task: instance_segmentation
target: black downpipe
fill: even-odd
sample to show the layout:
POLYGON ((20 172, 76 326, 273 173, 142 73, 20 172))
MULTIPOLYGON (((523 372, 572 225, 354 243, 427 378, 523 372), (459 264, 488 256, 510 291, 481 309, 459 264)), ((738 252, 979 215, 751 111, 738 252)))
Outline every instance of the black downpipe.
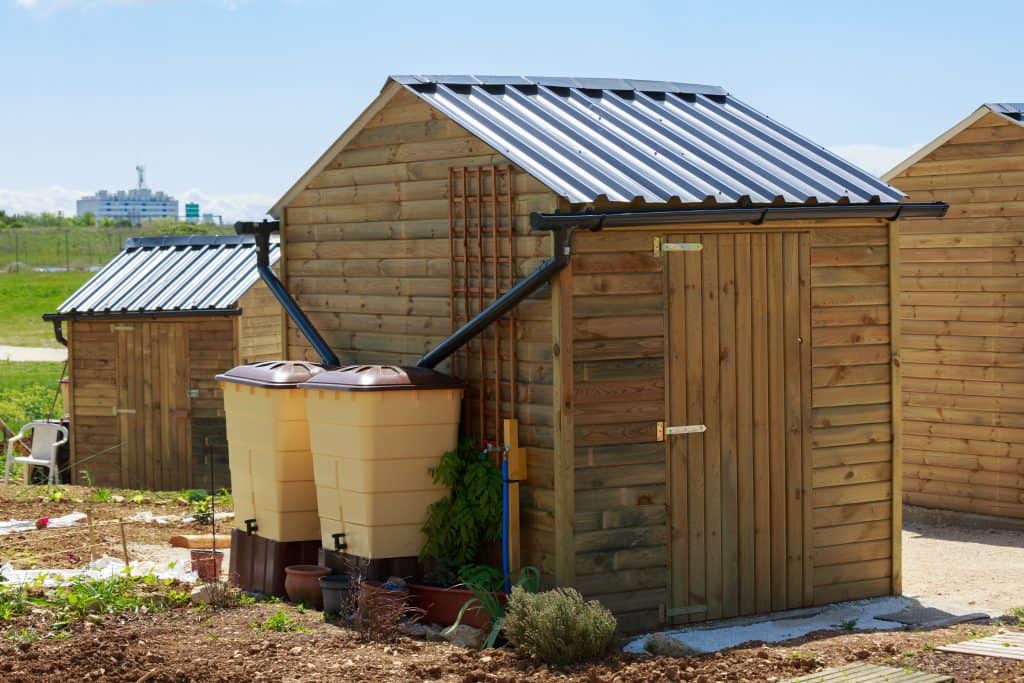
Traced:
POLYGON ((570 262, 570 242, 574 226, 563 226, 555 231, 555 243, 554 256, 546 260, 532 273, 486 307, 470 320, 426 354, 416 363, 417 367, 432 369, 452 355, 478 334, 548 282, 570 262))
POLYGON ((51 322, 53 326, 54 337, 57 342, 64 346, 68 346, 68 342, 63 333, 62 326, 63 316, 56 314, 43 314, 43 319, 51 322))
POLYGON ((277 277, 270 265, 269 252, 270 234, 279 231, 280 225, 279 221, 267 221, 258 222, 236 222, 235 227, 237 234, 254 234, 257 246, 257 269, 264 282, 292 320, 320 357, 323 365, 336 366, 340 365, 339 359, 277 277))

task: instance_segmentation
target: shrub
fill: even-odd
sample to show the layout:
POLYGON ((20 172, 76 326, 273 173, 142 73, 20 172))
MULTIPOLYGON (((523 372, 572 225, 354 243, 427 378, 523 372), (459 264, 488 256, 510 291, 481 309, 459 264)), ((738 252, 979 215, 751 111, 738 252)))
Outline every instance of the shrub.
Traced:
POLYGON ((509 641, 546 662, 554 664, 569 664, 598 658, 606 654, 613 644, 617 622, 609 610, 596 601, 585 602, 576 590, 569 588, 559 588, 541 593, 530 593, 516 586, 512 592, 505 610, 504 632, 509 641))

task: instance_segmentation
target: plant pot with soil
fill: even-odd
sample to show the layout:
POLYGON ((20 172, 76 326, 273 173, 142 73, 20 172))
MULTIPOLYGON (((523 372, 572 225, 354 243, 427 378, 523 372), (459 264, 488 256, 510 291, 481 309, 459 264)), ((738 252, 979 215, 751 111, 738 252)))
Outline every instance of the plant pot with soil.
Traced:
POLYGON ((323 608, 323 599, 319 582, 320 578, 331 574, 331 569, 317 565, 292 565, 285 568, 285 591, 291 603, 301 603, 319 610, 323 608))
POLYGON ((191 549, 190 554, 191 566, 201 580, 210 581, 214 581, 218 580, 221 574, 224 553, 219 551, 200 549, 191 549))

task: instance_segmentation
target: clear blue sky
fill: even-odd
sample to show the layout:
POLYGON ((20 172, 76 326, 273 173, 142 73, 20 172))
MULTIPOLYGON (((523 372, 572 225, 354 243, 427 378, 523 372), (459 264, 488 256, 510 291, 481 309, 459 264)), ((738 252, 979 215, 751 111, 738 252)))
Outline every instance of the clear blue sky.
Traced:
POLYGON ((984 101, 1024 101, 1024 76, 1016 54, 1024 19, 1024 4, 1017 2, 660 2, 462 2, 350 2, 315 0, 0 0, 0 210, 69 209, 77 191, 131 186, 137 160, 147 164, 151 187, 200 198, 234 218, 266 209, 373 98, 389 73, 461 73, 632 77, 717 84, 789 126, 879 172, 966 115, 984 101))

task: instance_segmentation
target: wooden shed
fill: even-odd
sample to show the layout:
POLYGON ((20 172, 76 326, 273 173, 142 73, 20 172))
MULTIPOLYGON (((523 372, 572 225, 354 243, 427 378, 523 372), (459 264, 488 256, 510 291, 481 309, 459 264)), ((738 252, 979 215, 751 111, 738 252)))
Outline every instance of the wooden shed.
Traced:
MULTIPOLYGON (((124 250, 46 318, 66 325, 71 429, 71 470, 73 483, 85 483, 84 471, 96 485, 163 490, 209 487, 209 456, 215 459, 216 487, 229 486, 222 395, 213 375, 244 362, 281 357, 282 315, 279 306, 256 274, 256 250, 252 237, 224 236, 152 237, 127 239, 124 250)), ((280 256, 276 243, 271 252, 274 261, 280 256)))
MULTIPOLYGON (((544 261, 569 251, 568 267, 440 368, 469 380, 463 430, 489 441, 502 441, 502 419, 516 418, 519 442, 528 448, 528 480, 521 490, 521 563, 540 567, 548 583, 574 586, 618 614, 625 630, 900 592, 898 463, 893 461, 892 392, 898 391, 891 360, 890 310, 897 288, 889 266, 902 194, 713 86, 613 79, 392 76, 376 99, 270 211, 281 221, 283 281, 344 362, 410 364, 544 261), (572 226, 564 246, 549 231, 532 227, 572 226)), ((288 324, 287 356, 316 359, 294 325, 288 324)), ((903 204, 903 214, 941 214, 945 206, 903 204)))
POLYGON ((911 504, 1024 519, 1024 238, 1024 104, 985 104, 886 174, 885 178, 917 201, 943 200, 951 206, 945 218, 917 219, 906 224, 901 235, 904 454, 904 493, 911 504))

